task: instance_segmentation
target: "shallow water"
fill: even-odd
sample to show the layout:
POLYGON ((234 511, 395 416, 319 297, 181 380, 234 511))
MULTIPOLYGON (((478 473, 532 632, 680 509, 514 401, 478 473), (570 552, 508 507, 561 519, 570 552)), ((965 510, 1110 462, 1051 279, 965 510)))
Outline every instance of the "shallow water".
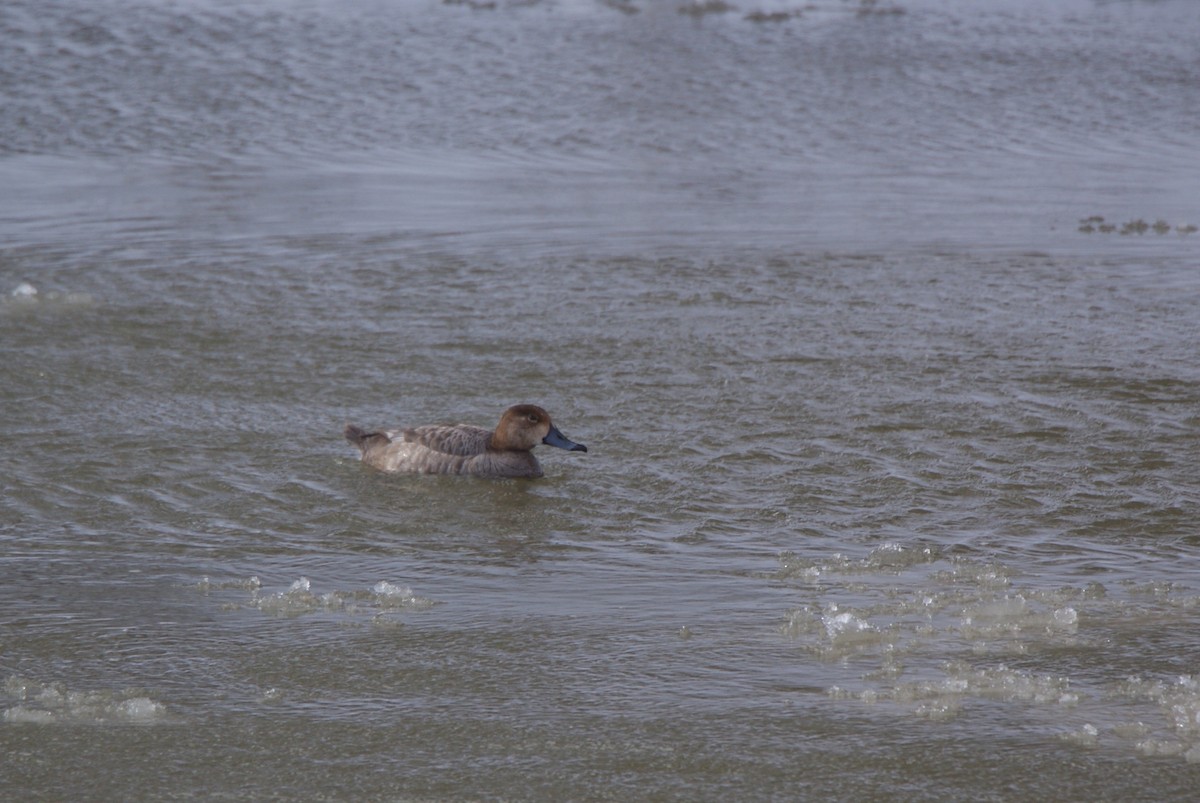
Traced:
POLYGON ((1198 236, 1199 23, 1189 3, 998 3, 985 10, 941 2, 750 6, 596 3, 20 2, 0 10, 0 427, 5 447, 0 542, 0 783, 17 798, 758 799, 1171 799, 1192 795, 1200 755, 1200 493, 1198 236), (587 455, 538 449, 547 477, 535 482, 385 476, 363 468, 338 433, 347 420, 371 427, 458 420, 487 425, 518 400, 543 404, 587 455))

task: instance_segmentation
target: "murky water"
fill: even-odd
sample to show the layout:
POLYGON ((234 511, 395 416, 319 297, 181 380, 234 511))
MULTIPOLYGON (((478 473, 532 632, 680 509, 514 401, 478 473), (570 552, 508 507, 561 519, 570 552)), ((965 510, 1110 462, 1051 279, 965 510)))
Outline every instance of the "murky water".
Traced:
POLYGON ((0 7, 0 479, 0 785, 15 799, 239 798, 374 799, 1168 799, 1192 796, 1200 773, 1200 360, 1200 161, 1200 22, 1192 3, 804 4, 311 2, 15 2, 0 7), (363 469, 339 434, 346 420, 369 426, 494 419, 519 400, 542 404, 588 455, 539 449, 547 478, 534 482, 386 476, 363 469))

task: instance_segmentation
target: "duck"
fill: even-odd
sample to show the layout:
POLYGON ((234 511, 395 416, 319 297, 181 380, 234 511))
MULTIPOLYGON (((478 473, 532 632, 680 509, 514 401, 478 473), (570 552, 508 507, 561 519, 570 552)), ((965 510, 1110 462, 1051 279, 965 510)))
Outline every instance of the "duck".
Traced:
POLYGON ((490 478, 541 478, 544 473, 532 450, 540 443, 573 452, 588 452, 587 446, 566 438, 543 408, 530 404, 517 404, 505 410, 494 430, 468 424, 444 425, 428 425, 392 430, 368 431, 352 424, 346 424, 344 437, 360 450, 362 462, 381 471, 400 473, 461 475, 490 478))

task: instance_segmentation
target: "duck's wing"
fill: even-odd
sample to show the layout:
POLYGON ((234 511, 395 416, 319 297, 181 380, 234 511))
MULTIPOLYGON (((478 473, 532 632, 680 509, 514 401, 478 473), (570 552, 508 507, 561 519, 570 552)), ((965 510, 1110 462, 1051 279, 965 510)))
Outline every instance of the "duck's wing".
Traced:
POLYGON ((452 426, 446 425, 430 425, 404 429, 398 432, 389 433, 393 441, 401 440, 406 443, 412 443, 443 454, 459 456, 472 456, 485 452, 491 432, 486 429, 470 425, 461 424, 452 426))

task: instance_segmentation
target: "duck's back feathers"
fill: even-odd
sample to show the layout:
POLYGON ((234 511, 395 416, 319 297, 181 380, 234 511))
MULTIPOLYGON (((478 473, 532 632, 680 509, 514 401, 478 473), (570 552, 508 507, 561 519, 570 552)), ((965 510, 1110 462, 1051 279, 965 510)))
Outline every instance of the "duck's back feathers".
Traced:
POLYGON ((418 444, 433 451, 449 455, 470 456, 481 453, 488 448, 491 432, 483 428, 465 424, 453 425, 429 425, 404 429, 392 436, 394 440, 398 434, 405 443, 418 444))

